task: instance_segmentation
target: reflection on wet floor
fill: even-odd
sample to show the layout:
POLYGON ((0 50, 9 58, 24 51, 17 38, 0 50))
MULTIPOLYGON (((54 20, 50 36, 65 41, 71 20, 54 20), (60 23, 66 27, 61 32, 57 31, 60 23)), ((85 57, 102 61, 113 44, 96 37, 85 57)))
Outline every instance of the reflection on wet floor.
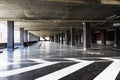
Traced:
POLYGON ((73 46, 61 45, 56 43, 46 42, 42 42, 41 48, 40 46, 39 48, 39 43, 33 45, 28 47, 23 48, 19 48, 17 49, 13 52, 7 52, 5 49, 1 55, 0 53, 0 56, 1 58, 6 59, 11 58, 16 60, 17 59, 23 58, 22 59, 26 58, 24 59, 29 58, 58 58, 73 57, 71 58, 76 57, 116 57, 117 55, 117 58, 120 54, 119 55, 119 50, 111 50, 115 48, 105 49, 97 49, 97 50, 93 48, 90 50, 84 51, 82 48, 74 46, 72 47, 73 46))

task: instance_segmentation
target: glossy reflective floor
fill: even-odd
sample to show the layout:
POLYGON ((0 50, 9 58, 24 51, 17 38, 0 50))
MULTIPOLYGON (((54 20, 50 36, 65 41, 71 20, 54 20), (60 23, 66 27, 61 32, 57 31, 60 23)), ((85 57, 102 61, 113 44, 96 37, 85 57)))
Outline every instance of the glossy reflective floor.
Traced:
POLYGON ((107 48, 109 47, 96 46, 94 47, 90 50, 85 51, 79 46, 72 46, 62 45, 57 43, 47 42, 42 42, 42 44, 40 47, 40 42, 25 48, 20 47, 13 52, 9 52, 5 49, 3 49, 3 53, 0 54, 0 80, 120 80, 120 73, 119 75, 120 69, 120 49, 118 48, 113 47, 107 48))

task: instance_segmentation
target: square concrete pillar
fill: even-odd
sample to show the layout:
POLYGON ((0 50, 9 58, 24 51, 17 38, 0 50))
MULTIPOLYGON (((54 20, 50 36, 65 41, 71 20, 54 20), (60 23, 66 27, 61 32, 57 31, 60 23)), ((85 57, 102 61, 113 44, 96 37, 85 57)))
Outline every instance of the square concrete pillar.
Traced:
POLYGON ((119 28, 115 28, 114 33, 114 46, 117 46, 115 47, 119 46, 119 28))
POLYGON ((65 34, 65 44, 68 45, 70 44, 70 36, 69 38, 70 35, 68 30, 65 34))
POLYGON ((49 36, 49 39, 52 43, 52 36, 49 36))
POLYGON ((32 40, 32 38, 31 40, 32 36, 30 32, 28 34, 28 41, 31 42, 32 40))
POLYGON ((106 45, 106 30, 102 30, 101 33, 101 39, 102 45, 106 45))
POLYGON ((58 35, 58 43, 60 43, 60 32, 58 35))
POLYGON ((28 40, 28 30, 24 30, 24 42, 26 42, 27 44, 28 40))
POLYGON ((54 42, 54 36, 50 36, 50 41, 53 42, 54 42))
POLYGON ((61 42, 63 45, 64 39, 63 41, 64 35, 63 31, 61 34, 61 42))
POLYGON ((54 44, 56 41, 56 35, 54 35, 54 44))
POLYGON ((72 46, 75 45, 75 28, 71 28, 71 44, 72 46))
POLYGON ((58 34, 56 34, 55 37, 55 42, 58 43, 58 34))
POLYGON ((28 46, 28 30, 24 30, 24 46, 28 46))
POLYGON ((40 37, 38 37, 38 41, 40 41, 40 37))
POLYGON ((81 45, 81 34, 79 34, 79 42, 81 45))
POLYGON ((54 42, 54 36, 52 36, 52 42, 54 42))
POLYGON ((8 28, 7 32, 8 36, 7 41, 7 50, 10 51, 8 50, 13 51, 14 51, 14 21, 7 21, 7 28, 8 28))
POLYGON ((91 48, 91 33, 90 24, 88 23, 83 23, 83 31, 84 43, 83 41, 84 45, 83 43, 84 49, 85 50, 86 50, 90 48, 91 48))
POLYGON ((24 46, 24 28, 20 28, 20 45, 24 46))

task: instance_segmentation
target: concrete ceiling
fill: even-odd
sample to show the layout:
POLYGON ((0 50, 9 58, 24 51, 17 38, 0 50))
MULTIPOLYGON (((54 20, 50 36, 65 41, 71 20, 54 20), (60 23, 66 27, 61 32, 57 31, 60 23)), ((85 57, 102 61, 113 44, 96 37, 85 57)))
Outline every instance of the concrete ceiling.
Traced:
POLYGON ((28 30, 32 32, 30 33, 33 33, 38 36, 47 36, 62 32, 63 32, 70 29, 72 27, 81 28, 83 22, 90 22, 95 25, 100 23, 104 23, 108 21, 112 23, 119 22, 120 20, 118 19, 114 19, 115 16, 119 16, 120 12, 120 0, 0 0, 0 20, 2 21, 11 20, 15 21, 15 29, 19 29, 21 27, 25 28, 25 30, 28 30), (111 17, 113 17, 112 19, 111 21, 111 17), (109 19, 110 17, 110 21, 109 19))

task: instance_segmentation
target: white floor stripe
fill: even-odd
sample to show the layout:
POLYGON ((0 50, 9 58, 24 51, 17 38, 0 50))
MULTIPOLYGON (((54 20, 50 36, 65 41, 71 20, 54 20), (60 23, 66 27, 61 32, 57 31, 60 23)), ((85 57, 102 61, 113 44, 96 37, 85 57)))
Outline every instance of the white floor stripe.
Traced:
POLYGON ((36 65, 28 67, 18 69, 7 71, 0 72, 0 77, 5 77, 13 75, 22 73, 36 69, 41 68, 52 65, 59 63, 60 62, 47 62, 45 63, 36 65))
POLYGON ((96 80, 115 80, 116 78, 119 73, 120 69, 120 61, 115 61, 112 63, 102 72, 95 78, 93 79, 96 80))
POLYGON ((38 63, 42 63, 51 62, 49 61, 48 61, 40 59, 29 59, 38 63))
POLYGON ((1 63, 0 61, 0 66, 9 65, 21 64, 19 63, 21 62, 8 62, 2 61, 1 63))
POLYGON ((108 58, 102 58, 100 59, 104 59, 112 61, 120 61, 120 59, 108 58))
POLYGON ((11 65, 15 65, 18 64, 16 65, 22 64, 31 63, 35 63, 33 62, 8 62, 2 61, 1 63, 0 61, 0 66, 4 66, 11 65))
POLYGON ((88 60, 81 60, 73 58, 65 58, 63 59, 75 61, 76 62, 86 61, 88 60))
POLYGON ((54 72, 42 77, 35 79, 36 80, 57 80, 66 76, 80 69, 93 63, 95 62, 93 61, 85 61, 78 63, 68 67, 62 69, 54 72))

